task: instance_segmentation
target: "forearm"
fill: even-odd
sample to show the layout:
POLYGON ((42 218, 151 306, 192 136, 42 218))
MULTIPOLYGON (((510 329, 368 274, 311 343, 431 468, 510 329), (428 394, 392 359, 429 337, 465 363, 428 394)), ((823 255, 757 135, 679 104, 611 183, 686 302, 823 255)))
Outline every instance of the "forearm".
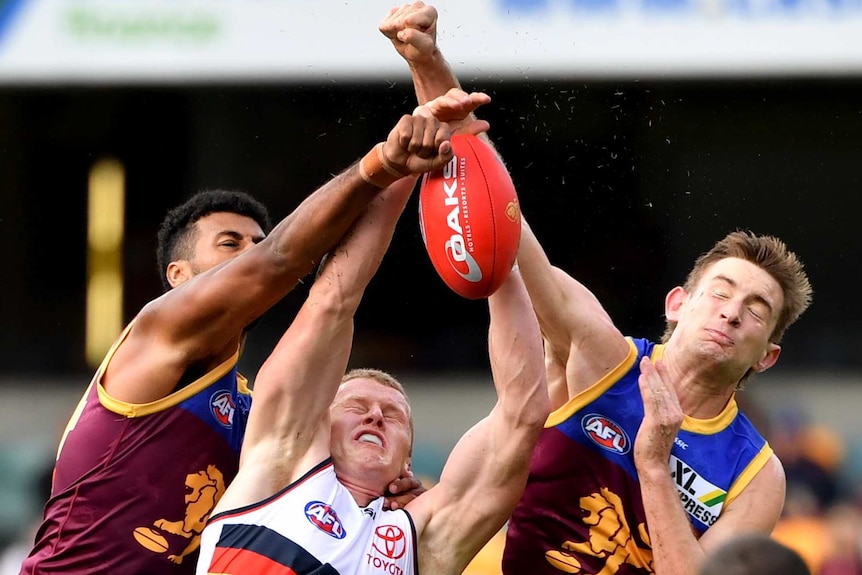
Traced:
MULTIPOLYGON (((353 317, 366 287, 376 271, 389 244, 396 224, 415 183, 415 177, 402 179, 385 189, 372 201, 343 239, 332 251, 311 288, 309 296, 286 333, 261 368, 257 378, 254 416, 246 439, 252 443, 268 437, 279 442, 290 440, 301 456, 310 445, 314 435, 300 430, 311 430, 329 406, 349 358, 353 331, 353 317)), ((264 457, 269 457, 270 452, 265 450, 264 457)))
POLYGON ((312 288, 313 293, 321 290, 338 292, 334 296, 347 307, 351 316, 358 305, 363 292, 377 270, 391 241, 397 222, 408 200, 416 182, 416 177, 407 177, 400 180, 386 188, 373 200, 351 230, 346 235, 343 241, 332 251, 332 255, 321 271, 321 276, 312 288))
POLYGON ((461 88, 460 84, 440 50, 436 50, 431 58, 418 62, 409 62, 411 72, 418 103, 422 105, 435 98, 443 95, 453 88, 461 88))
POLYGON ((521 235, 517 260, 517 264, 541 327, 543 333, 556 345, 560 345, 562 330, 556 325, 562 321, 563 316, 561 312, 568 311, 563 291, 561 287, 556 280, 552 265, 543 249, 526 220, 522 220, 521 235))
POLYGON ((704 556, 703 550, 695 537, 688 517, 682 505, 668 468, 664 466, 646 470, 638 469, 641 493, 648 526, 650 542, 653 552, 653 572, 663 575, 692 575, 696 574, 704 556))
POLYGON ((324 255, 333 248, 375 196, 380 192, 380 188, 366 181, 361 177, 358 162, 333 178, 309 196, 286 218, 279 223, 264 241, 276 263, 280 265, 276 268, 293 277, 300 278, 312 271, 324 255))
POLYGON ((492 371, 500 405, 507 414, 508 424, 514 427, 540 428, 550 411, 546 383, 542 337, 529 297, 518 270, 513 270, 510 276, 494 294, 489 297, 490 322, 489 335, 489 349, 492 371))

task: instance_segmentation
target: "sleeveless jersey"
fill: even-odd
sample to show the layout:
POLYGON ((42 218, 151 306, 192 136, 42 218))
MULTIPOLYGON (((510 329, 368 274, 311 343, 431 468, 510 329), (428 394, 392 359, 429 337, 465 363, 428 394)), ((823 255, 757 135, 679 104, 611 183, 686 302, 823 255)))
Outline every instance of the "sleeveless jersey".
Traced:
MULTIPOLYGON (((646 521, 633 455, 633 443, 645 412, 638 384, 640 358, 646 355, 659 360, 664 347, 645 340, 630 340, 630 354, 615 370, 550 415, 532 457, 527 487, 510 520, 502 568, 506 575, 575 573, 611 575, 645 574, 654 572, 646 521)), ((673 446, 669 466, 682 504, 698 537, 719 517, 725 505, 734 500, 773 454, 771 448, 738 408, 733 397, 722 412, 710 420, 699 420, 686 416, 673 446)))
POLYGON ((414 575, 418 574, 415 529, 409 514, 403 510, 389 511, 383 509, 383 498, 374 499, 367 507, 360 507, 347 489, 337 480, 331 459, 327 459, 293 483, 272 496, 256 504, 214 515, 204 531, 196 575, 243 575, 263 572, 269 575, 414 575))
POLYGON ((21 575, 104 573, 115 575, 190 575, 194 570, 201 535, 206 519, 237 472, 240 447, 246 424, 251 398, 245 379, 235 371, 239 352, 206 375, 161 400, 146 404, 128 404, 112 398, 101 385, 102 377, 109 362, 131 329, 132 321, 108 353, 69 422, 58 450, 52 489, 34 547, 22 567, 21 575))

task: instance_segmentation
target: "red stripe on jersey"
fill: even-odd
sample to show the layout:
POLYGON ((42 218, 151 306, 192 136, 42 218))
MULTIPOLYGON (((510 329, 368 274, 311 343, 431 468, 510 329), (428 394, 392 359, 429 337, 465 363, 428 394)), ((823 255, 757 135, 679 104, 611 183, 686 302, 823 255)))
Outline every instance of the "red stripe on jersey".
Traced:
POLYGON ((268 557, 252 551, 233 548, 216 548, 208 570, 208 575, 243 575, 251 573, 258 575, 299 575, 292 568, 277 562, 268 557))

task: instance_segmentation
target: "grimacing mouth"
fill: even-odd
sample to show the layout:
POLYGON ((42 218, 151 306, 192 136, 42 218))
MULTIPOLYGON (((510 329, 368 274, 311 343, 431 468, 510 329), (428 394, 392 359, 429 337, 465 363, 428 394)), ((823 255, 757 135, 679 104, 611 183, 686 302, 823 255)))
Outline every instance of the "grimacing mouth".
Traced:
POLYGON ((369 430, 362 430, 353 440, 364 443, 371 443, 381 448, 385 447, 384 446, 384 441, 382 435, 376 432, 369 430))

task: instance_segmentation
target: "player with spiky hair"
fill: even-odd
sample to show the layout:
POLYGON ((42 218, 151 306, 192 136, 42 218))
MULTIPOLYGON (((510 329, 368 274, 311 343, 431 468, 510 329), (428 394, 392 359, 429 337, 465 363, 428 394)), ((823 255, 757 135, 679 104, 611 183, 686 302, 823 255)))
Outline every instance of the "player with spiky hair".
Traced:
MULTIPOLYGON (((695 575, 705 555, 729 538, 744 532, 770 533, 781 515, 786 483, 782 465, 762 435, 739 410, 734 395, 743 380, 772 367, 779 358, 783 333, 809 307, 812 290, 800 259, 777 237, 733 230, 697 259, 684 284, 671 289, 665 299, 666 332, 660 342, 623 336, 594 294, 568 273, 552 265, 532 229, 524 220, 517 262, 542 329, 552 411, 532 459, 526 490, 509 523, 502 572, 513 575, 570 573, 695 575)), ((437 13, 433 7, 417 2, 394 8, 379 27, 410 66, 419 104, 460 86, 436 45, 437 13)))

